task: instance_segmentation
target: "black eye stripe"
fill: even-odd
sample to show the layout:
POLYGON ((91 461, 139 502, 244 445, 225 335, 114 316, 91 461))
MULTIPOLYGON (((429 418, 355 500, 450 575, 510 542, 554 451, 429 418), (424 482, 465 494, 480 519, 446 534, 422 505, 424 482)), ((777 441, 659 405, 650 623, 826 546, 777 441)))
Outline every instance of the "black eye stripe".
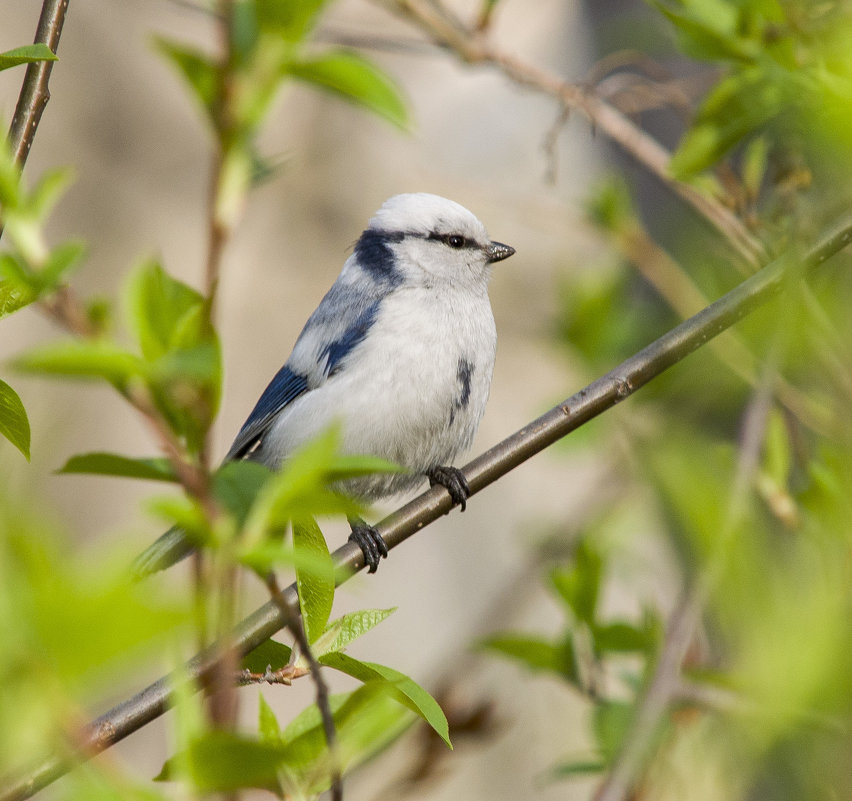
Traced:
POLYGON ((473 241, 460 234, 445 234, 433 232, 424 238, 439 241, 453 249, 459 250, 465 248, 475 248, 479 246, 473 241))

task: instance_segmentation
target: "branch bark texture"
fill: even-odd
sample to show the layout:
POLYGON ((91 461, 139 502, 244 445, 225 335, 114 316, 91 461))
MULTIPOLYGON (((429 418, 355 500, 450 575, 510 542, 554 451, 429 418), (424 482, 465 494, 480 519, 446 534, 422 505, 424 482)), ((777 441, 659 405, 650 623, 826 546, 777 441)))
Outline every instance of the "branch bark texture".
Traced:
MULTIPOLYGON (((49 80, 53 65, 52 61, 29 63, 9 131, 9 143, 19 168, 23 169, 31 148, 32 143, 43 112, 50 98, 49 80)), ((46 44, 54 54, 56 54, 65 18, 69 0, 44 0, 34 42, 46 44)))

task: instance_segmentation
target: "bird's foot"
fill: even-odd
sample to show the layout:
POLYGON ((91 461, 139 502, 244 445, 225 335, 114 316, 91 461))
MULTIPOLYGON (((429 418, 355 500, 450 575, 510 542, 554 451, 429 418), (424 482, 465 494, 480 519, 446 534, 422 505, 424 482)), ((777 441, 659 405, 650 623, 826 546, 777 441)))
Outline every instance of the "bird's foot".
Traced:
POLYGON ((380 559, 388 557, 388 549, 386 544, 376 528, 367 524, 364 520, 357 518, 349 518, 351 533, 348 540, 357 544, 363 554, 369 573, 375 573, 378 567, 380 559))
POLYGON ((431 487, 438 485, 444 487, 450 495, 454 504, 459 504, 462 512, 466 510, 466 501, 472 491, 464 475, 460 469, 450 466, 437 466, 426 473, 431 487))

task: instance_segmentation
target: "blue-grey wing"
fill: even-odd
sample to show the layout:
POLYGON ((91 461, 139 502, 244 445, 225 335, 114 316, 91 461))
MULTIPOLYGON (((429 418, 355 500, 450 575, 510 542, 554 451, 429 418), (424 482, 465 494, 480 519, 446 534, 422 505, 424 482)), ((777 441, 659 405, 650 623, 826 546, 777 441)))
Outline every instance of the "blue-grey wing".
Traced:
POLYGON ((289 366, 285 365, 278 372, 263 392, 253 410, 243 425, 225 457, 225 461, 244 458, 257 446, 282 409, 309 389, 307 377, 293 371, 289 366))
POLYGON ((306 323, 287 362, 269 384, 238 434, 227 455, 226 460, 244 458, 258 446, 280 412, 290 403, 303 394, 319 387, 331 377, 347 367, 350 355, 364 341, 377 319, 382 300, 395 289, 398 283, 382 273, 375 275, 365 271, 357 260, 349 258, 341 274, 306 323))

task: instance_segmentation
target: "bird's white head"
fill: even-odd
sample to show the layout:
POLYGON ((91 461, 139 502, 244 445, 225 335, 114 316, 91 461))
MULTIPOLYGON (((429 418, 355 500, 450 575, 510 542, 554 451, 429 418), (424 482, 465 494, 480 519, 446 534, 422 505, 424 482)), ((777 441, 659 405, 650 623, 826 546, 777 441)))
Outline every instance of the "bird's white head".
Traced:
POLYGON ((406 280, 428 285, 437 282, 454 284, 485 283, 489 275, 489 266, 493 263, 509 257, 515 252, 513 248, 490 240, 484 225, 469 211, 458 203, 436 195, 425 193, 409 193, 394 196, 387 200, 373 217, 357 246, 362 263, 380 248, 393 256, 392 268, 406 280))

